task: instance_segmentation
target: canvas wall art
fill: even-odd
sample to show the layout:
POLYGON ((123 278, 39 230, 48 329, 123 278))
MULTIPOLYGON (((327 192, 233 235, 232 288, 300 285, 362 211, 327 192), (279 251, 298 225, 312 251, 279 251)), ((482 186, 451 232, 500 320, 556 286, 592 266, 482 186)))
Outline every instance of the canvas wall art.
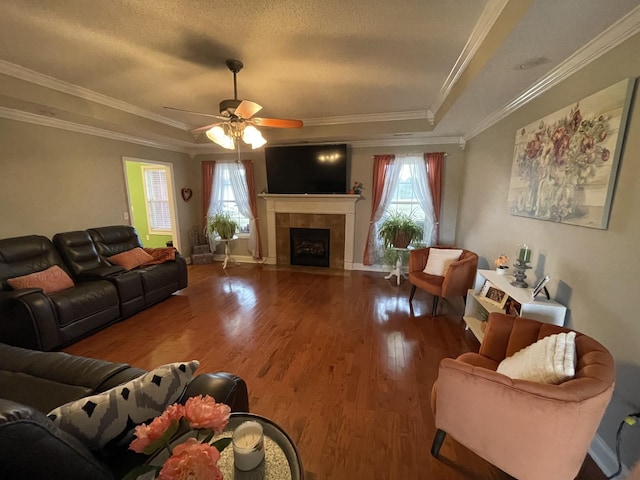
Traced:
POLYGON ((630 102, 636 79, 628 79, 615 84, 526 126, 516 132, 513 162, 508 199, 510 214, 549 221, 602 229, 607 228, 630 102))

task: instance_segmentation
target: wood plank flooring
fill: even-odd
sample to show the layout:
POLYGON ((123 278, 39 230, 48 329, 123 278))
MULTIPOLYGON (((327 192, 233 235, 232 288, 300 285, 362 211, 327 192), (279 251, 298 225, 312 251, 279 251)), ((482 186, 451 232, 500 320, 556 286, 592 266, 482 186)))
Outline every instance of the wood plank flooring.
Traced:
MULTIPOLYGON (((441 302, 441 316, 430 317, 431 298, 424 292, 417 292, 411 309, 408 302, 410 286, 405 280, 398 288, 394 280, 383 280, 383 273, 334 271, 323 269, 284 268, 262 265, 237 265, 223 271, 220 263, 189 266, 189 287, 163 302, 64 349, 69 353, 129 363, 147 370, 168 362, 198 359, 201 363, 200 372, 230 371, 244 378, 248 384, 251 411, 275 420, 292 436, 300 452, 307 480, 334 479, 415 479, 448 480, 486 479, 507 480, 511 478, 448 437, 442 448, 440 461, 432 458, 429 451, 435 428, 430 406, 430 394, 440 359, 475 350, 480 346, 461 320, 463 305, 441 302)), ((606 478, 588 458, 578 480, 601 480, 606 478)))

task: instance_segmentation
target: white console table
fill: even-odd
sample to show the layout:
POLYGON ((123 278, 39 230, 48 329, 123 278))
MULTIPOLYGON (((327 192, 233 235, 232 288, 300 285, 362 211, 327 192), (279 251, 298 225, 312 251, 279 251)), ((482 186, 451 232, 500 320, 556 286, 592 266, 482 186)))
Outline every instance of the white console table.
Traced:
POLYGON ((490 312, 505 312, 504 308, 499 307, 480 295, 486 281, 490 282, 498 289, 503 291, 512 299, 520 304, 520 316, 537 320, 548 323, 563 326, 567 308, 554 300, 547 300, 543 294, 539 294, 534 300, 531 296, 533 289, 514 287, 509 283, 514 280, 512 275, 499 275, 493 270, 478 270, 475 279, 474 288, 468 291, 465 310, 463 318, 468 329, 482 342, 484 334, 483 324, 487 319, 490 312))

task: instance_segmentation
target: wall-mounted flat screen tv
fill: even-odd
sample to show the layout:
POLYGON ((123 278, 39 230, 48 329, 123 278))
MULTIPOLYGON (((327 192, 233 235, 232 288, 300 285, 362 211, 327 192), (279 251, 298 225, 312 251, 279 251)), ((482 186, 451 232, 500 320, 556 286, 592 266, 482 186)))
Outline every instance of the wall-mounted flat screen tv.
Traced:
POLYGON ((333 144, 331 145, 276 146, 265 148, 265 154, 268 190, 269 194, 344 194, 348 192, 349 182, 348 174, 349 162, 347 144, 333 144))

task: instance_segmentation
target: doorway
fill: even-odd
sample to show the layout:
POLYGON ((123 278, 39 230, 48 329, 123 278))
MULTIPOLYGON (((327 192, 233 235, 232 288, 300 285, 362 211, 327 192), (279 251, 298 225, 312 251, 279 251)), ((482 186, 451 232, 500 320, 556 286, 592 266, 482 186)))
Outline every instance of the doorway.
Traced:
POLYGON ((127 157, 123 157, 123 164, 127 194, 130 222, 136 229, 144 246, 149 248, 162 247, 172 244, 175 248, 180 249, 178 230, 177 207, 175 193, 175 187, 172 164, 148 160, 127 157))

